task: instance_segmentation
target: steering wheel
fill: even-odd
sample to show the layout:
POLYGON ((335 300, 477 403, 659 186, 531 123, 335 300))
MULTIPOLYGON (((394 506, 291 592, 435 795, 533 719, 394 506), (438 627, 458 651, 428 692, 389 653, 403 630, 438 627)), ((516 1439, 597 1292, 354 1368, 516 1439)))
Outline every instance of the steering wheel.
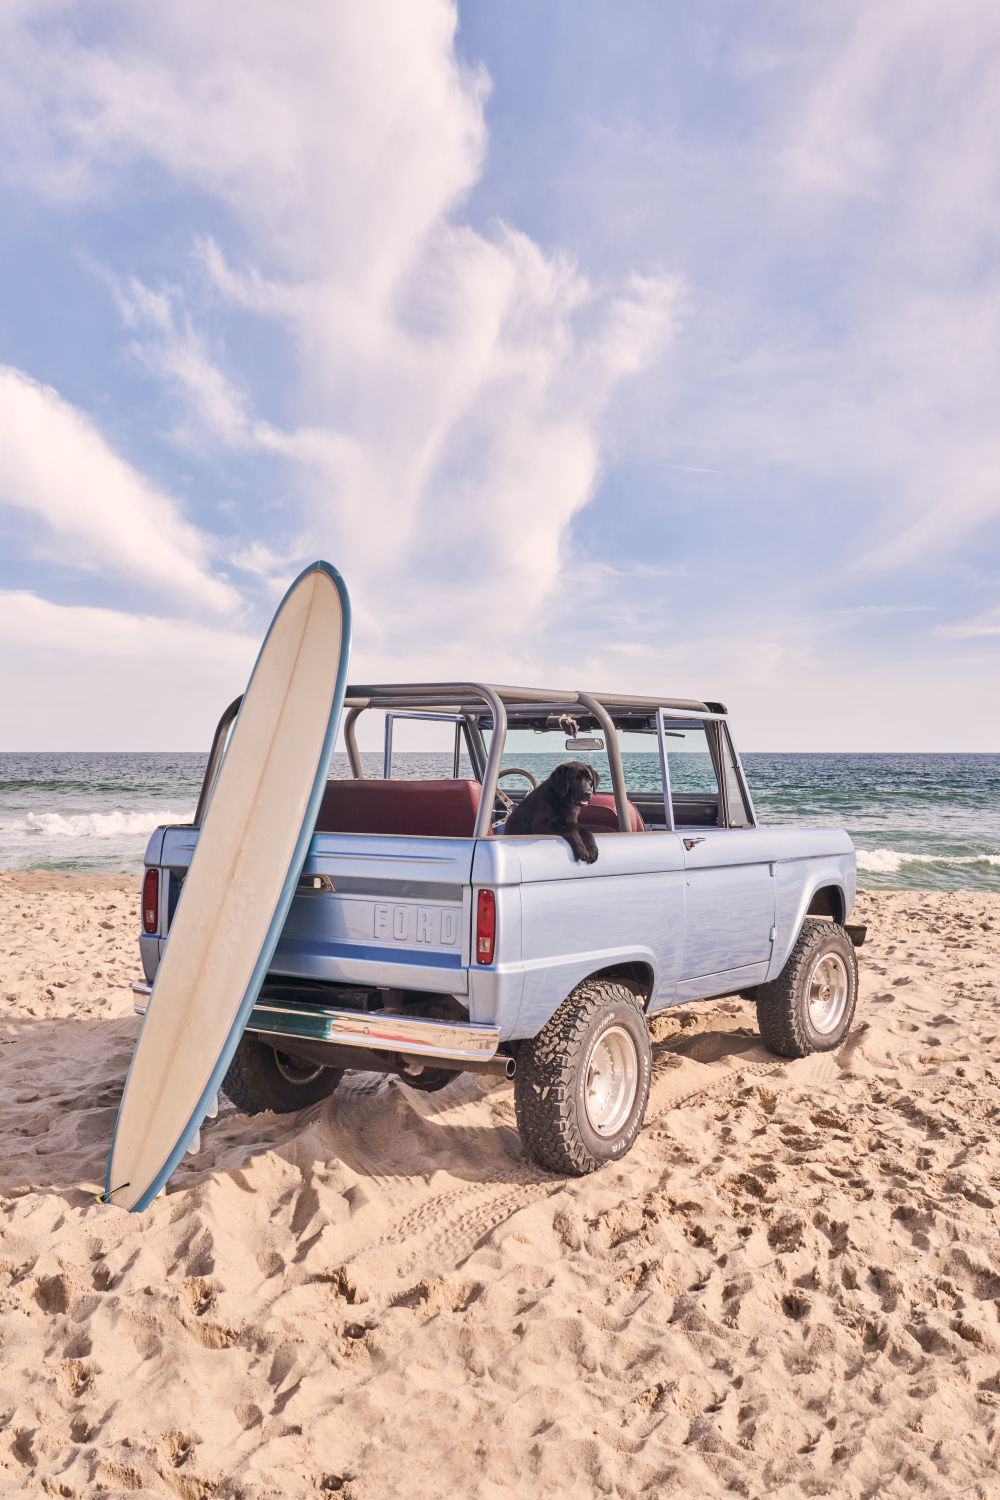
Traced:
POLYGON ((498 781, 504 777, 510 775, 519 775, 524 777, 530 782, 532 789, 536 789, 538 785, 537 778, 531 773, 521 768, 511 767, 500 771, 498 781))
POLYGON ((509 767, 499 772, 494 803, 494 821, 504 821, 513 810, 515 805, 512 799, 501 789, 499 782, 501 778, 510 775, 519 775, 525 778, 530 784, 532 789, 536 789, 538 785, 537 778, 531 773, 521 768, 509 767))

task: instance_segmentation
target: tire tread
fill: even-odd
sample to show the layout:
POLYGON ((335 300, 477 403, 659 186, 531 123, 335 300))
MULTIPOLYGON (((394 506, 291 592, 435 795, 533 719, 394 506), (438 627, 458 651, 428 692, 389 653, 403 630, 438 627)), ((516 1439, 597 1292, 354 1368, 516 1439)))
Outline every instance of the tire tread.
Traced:
POLYGON ((341 1070, 327 1069, 295 1093, 296 1086, 283 1078, 267 1053, 271 1050, 252 1033, 245 1033, 238 1046, 222 1084, 222 1090, 241 1112, 252 1115, 270 1111, 277 1113, 290 1113, 318 1102, 334 1091, 343 1075, 341 1070))
MULTIPOLYGON (((853 945, 842 926, 822 918, 806 917, 783 970, 773 981, 755 987, 758 1026, 762 1039, 769 1050, 779 1056, 790 1058, 802 1058, 820 1049, 811 1041, 803 1026, 800 1008, 796 1003, 808 965, 814 960, 814 941, 834 929, 845 938, 850 954, 849 976, 853 992, 846 1011, 847 1023, 843 1034, 851 1027, 857 996, 857 967, 853 945)), ((840 1045, 841 1037, 832 1046, 840 1045)))
MULTIPOLYGON (((627 1004, 642 1012, 634 994, 626 986, 608 981, 594 980, 579 985, 559 1007, 537 1036, 519 1045, 515 1079, 515 1111, 519 1135, 537 1165, 563 1175, 584 1176, 606 1163, 590 1151, 576 1128, 572 1100, 576 1068, 595 1010, 611 1001, 627 1004)), ((641 1112, 635 1134, 641 1126, 641 1112)))

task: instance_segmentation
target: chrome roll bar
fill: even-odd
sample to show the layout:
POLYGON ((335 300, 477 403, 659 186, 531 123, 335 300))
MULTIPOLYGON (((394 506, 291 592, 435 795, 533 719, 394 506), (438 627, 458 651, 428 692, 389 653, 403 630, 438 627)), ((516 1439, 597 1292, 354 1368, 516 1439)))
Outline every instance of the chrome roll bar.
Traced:
POLYGON ((602 704, 591 694, 582 692, 577 695, 579 702, 593 713, 605 731, 607 748, 619 827, 619 831, 631 833, 631 823, 628 808, 628 801, 619 742, 612 719, 602 704))
POLYGON ((242 693, 224 710, 216 728, 193 820, 193 826, 200 829, 222 760, 230 727, 235 720, 243 699, 242 693))
MULTIPOLYGON (((663 719, 695 719, 715 724, 727 721, 725 706, 717 703, 605 693, 530 688, 472 682, 348 685, 345 700, 344 737, 353 778, 365 778, 356 737, 356 721, 368 708, 420 717, 422 710, 436 709, 436 715, 465 721, 469 731, 467 738, 483 785, 473 836, 481 839, 489 834, 508 722, 508 706, 522 715, 534 708, 571 714, 574 708, 584 708, 605 732, 619 831, 628 832, 631 827, 621 753, 613 718, 616 711, 632 714, 639 710, 656 719, 662 760, 663 756, 663 719), (493 719, 493 731, 485 764, 479 763, 483 749, 474 750, 478 737, 471 732, 485 709, 493 719)), ((242 703, 242 694, 228 706, 217 724, 192 826, 201 826, 221 764, 229 731, 242 703)), ((748 808, 753 816, 742 768, 732 748, 748 808)))

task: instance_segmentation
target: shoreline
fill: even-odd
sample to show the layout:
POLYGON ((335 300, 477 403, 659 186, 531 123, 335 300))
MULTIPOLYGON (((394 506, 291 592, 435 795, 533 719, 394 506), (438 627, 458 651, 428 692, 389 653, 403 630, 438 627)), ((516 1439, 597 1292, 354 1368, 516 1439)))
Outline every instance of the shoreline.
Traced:
POLYGON ((148 1212, 131 1216, 95 1202, 138 1026, 129 985, 138 972, 138 876, 48 872, 0 873, 0 1199, 0 1332, 5 1354, 5 1421, 0 1433, 0 1488, 65 1493, 239 1494, 245 1500, 335 1492, 350 1500, 543 1494, 860 1496, 993 1496, 1000 1429, 1000 894, 878 890, 860 894, 854 915, 867 924, 857 1025, 839 1051, 787 1063, 761 1048, 752 1005, 733 997, 671 1008, 653 1020, 654 1077, 645 1127, 629 1156, 586 1179, 555 1179, 526 1162, 515 1134, 511 1085, 467 1074, 434 1095, 376 1075, 351 1074, 328 1100, 293 1116, 243 1116, 227 1103, 148 1212))

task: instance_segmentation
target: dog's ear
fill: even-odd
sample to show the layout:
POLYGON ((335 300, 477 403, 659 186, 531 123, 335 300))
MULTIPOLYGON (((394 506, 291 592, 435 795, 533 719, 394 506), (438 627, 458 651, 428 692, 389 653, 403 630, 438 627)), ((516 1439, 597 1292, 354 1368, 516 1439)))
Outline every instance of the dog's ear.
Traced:
POLYGON ((588 768, 594 791, 596 792, 600 784, 600 773, 594 766, 588 766, 588 768))
POLYGON ((552 773, 551 778, 555 792, 564 799, 569 793, 571 781, 572 769, 568 763, 564 763, 557 766, 552 773))

